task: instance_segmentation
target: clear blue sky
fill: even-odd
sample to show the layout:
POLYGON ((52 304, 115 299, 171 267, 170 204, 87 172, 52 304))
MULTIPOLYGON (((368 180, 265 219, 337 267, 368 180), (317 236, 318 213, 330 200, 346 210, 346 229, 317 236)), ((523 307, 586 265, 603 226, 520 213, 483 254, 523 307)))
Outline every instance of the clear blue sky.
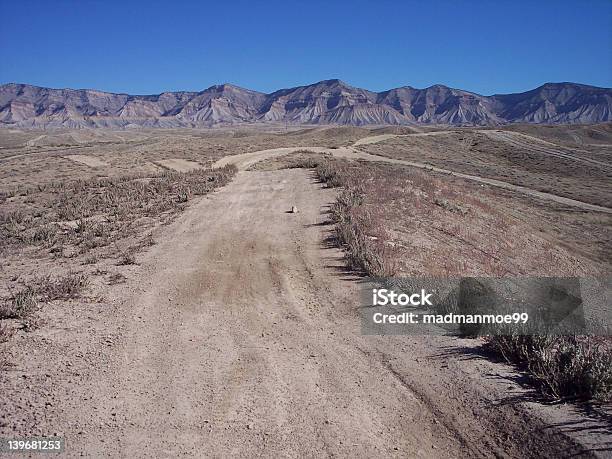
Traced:
POLYGON ((369 1, 315 0, 296 2, 290 0, 248 1, 122 1, 0 0, 0 83, 15 82, 54 87, 91 88, 136 94, 157 93, 168 90, 199 90, 224 81, 265 92, 337 77, 353 85, 377 91, 405 85, 424 87, 439 83, 484 94, 524 91, 550 81, 568 81, 612 87, 612 0, 558 1, 539 0, 369 1))

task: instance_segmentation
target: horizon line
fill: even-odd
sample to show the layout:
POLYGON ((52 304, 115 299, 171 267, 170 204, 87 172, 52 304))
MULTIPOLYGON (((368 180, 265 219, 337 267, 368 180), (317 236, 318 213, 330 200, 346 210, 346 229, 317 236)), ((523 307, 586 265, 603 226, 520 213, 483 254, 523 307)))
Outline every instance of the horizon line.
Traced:
POLYGON ((94 91, 117 95, 123 95, 137 97, 148 97, 171 93, 192 93, 196 94, 205 92, 217 87, 230 86, 243 90, 258 93, 262 95, 270 95, 280 91, 302 88, 330 82, 337 82, 358 90, 364 90, 375 94, 379 94, 399 89, 409 88, 421 91, 437 87, 443 87, 448 89, 461 91, 479 96, 488 97, 504 95, 520 94, 538 89, 548 85, 558 85, 569 84, 589 87, 606 90, 612 90, 612 87, 607 87, 569 81, 563 81, 555 82, 549 81, 524 91, 507 93, 499 92, 487 95, 459 88, 453 87, 440 83, 436 83, 426 87, 419 88, 408 85, 400 86, 380 91, 374 91, 350 84, 341 79, 334 78, 317 81, 313 83, 281 88, 268 92, 263 92, 235 84, 227 82, 219 84, 214 84, 204 89, 198 90, 168 90, 156 93, 142 94, 123 92, 117 92, 93 88, 56 87, 36 85, 37 84, 11 82, 1 83, 0 87, 12 85, 20 85, 52 90, 94 91))

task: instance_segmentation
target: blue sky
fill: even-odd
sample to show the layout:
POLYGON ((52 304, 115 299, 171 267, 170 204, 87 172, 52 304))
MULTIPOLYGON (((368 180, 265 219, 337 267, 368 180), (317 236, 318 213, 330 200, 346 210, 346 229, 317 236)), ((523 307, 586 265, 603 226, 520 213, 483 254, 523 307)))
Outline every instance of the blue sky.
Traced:
POLYGON ((17 82, 53 87, 91 88, 136 94, 148 94, 171 90, 199 90, 225 82, 265 92, 337 77, 353 85, 377 91, 408 85, 421 88, 437 83, 485 94, 526 91, 548 81, 568 81, 612 87, 612 0, 562 1, 535 0, 375 1, 229 1, 122 1, 0 0, 0 83, 17 82))

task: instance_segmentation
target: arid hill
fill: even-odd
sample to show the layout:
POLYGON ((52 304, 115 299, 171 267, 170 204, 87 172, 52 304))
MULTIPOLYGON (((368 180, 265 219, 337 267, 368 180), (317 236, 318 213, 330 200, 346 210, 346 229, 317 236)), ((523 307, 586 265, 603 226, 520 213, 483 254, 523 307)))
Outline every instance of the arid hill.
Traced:
POLYGON ((65 127, 72 128, 95 127, 205 127, 246 123, 263 123, 369 125, 447 124, 456 125, 498 125, 510 123, 592 123, 612 121, 612 89, 569 83, 548 83, 536 89, 522 93, 486 96, 438 85, 423 89, 417 89, 407 86, 378 93, 350 86, 339 80, 326 80, 311 85, 281 90, 266 94, 227 84, 213 86, 201 92, 167 92, 156 95, 139 95, 117 94, 93 90, 53 89, 13 83, 0 86, 0 125, 10 125, 22 127, 65 127))

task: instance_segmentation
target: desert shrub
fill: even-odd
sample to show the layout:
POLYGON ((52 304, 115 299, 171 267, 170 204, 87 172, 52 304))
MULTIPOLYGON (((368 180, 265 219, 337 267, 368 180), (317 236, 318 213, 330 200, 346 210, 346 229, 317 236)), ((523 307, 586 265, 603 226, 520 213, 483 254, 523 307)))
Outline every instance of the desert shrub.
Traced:
POLYGON ((334 161, 326 160, 318 163, 315 170, 320 180, 325 183, 329 187, 338 187, 346 185, 346 175, 341 173, 346 171, 334 161))
POLYGON ((288 165, 287 168, 298 168, 313 169, 317 168, 318 165, 320 161, 316 158, 299 158, 299 159, 295 161, 295 162, 288 165))
POLYGON ((378 277, 387 277, 392 276, 396 273, 397 265, 392 249, 386 242, 386 238, 380 235, 385 233, 383 228, 376 230, 371 215, 349 207, 336 206, 332 212, 335 222, 335 237, 339 245, 345 249, 345 257, 348 267, 353 270, 362 271, 368 275, 378 277), (379 235, 377 236, 368 233, 375 233, 379 235))
POLYGON ((95 223, 90 220, 81 218, 76 221, 76 225, 74 229, 74 233, 81 234, 91 232, 95 223))
POLYGON ((13 211, 5 212, 0 212, 0 223, 4 224, 9 223, 16 224, 20 224, 24 222, 27 218, 26 214, 22 211, 18 209, 13 211))
POLYGON ((13 333, 13 329, 8 325, 0 322, 0 371, 6 370, 10 367, 10 363, 7 346, 3 344, 8 342, 12 337, 13 333))
MULTIPOLYGON (((13 334, 13 330, 8 324, 4 324, 0 322, 0 344, 8 342, 11 338, 13 334)), ((1 353, 0 355, 0 369, 3 366, 1 362, 2 360, 1 353)))
POLYGON ((83 194, 67 193, 62 193, 58 198, 55 204, 58 219, 64 221, 70 221, 80 219, 91 216, 93 204, 88 198, 88 196, 83 194))
POLYGON ((449 211, 458 213, 462 215, 467 215, 467 210, 463 207, 446 199, 436 197, 434 200, 434 204, 445 209, 449 211))
POLYGON ((99 257, 95 255, 92 255, 88 256, 83 260, 82 264, 87 265, 91 265, 95 264, 99 261, 99 257))
POLYGON ((345 258, 347 265, 350 269, 363 272, 368 275, 376 277, 387 277, 392 276, 396 273, 398 265, 392 248, 388 242, 388 233, 381 218, 370 211, 365 205, 367 195, 363 188, 361 181, 354 176, 351 168, 341 162, 325 160, 317 164, 316 172, 320 179, 330 186, 344 186, 331 207, 332 220, 335 225, 334 231, 337 244, 345 249, 345 258))
POLYGON ((183 203, 188 201, 190 196, 189 197, 189 192, 186 190, 182 190, 184 191, 179 191, 177 194, 177 202, 179 203, 183 203))
POLYGON ((510 334, 499 336, 491 336, 487 338, 487 347, 508 361, 527 371, 540 390, 545 396, 556 399, 565 398, 605 401, 612 399, 612 354, 609 343, 595 337, 577 336, 527 335, 510 334))
POLYGON ((81 292, 88 284, 88 279, 86 274, 71 272, 64 276, 53 278, 46 276, 35 280, 36 292, 44 301, 65 300, 77 298, 81 292))
POLYGON ((32 313, 37 306, 36 293, 35 289, 29 286, 14 294, 12 297, 5 301, 0 306, 0 319, 21 319, 26 317, 32 313))
POLYGON ((140 242, 141 246, 145 246, 150 247, 154 245, 156 243, 152 233, 150 231, 140 242))
POLYGON ((121 266, 128 265, 132 265, 136 264, 136 259, 134 253, 130 250, 125 250, 121 255, 117 263, 117 265, 121 266))
POLYGON ((108 284, 110 285, 114 285, 122 283, 124 283, 127 279, 123 274, 119 273, 113 273, 108 276, 108 284))
POLYGON ((355 207, 360 206, 364 203, 365 199, 365 193, 363 190, 356 188, 347 188, 340 193, 337 198, 336 202, 332 208, 332 212, 337 211, 341 212, 342 209, 350 209, 355 207))
POLYGON ((20 239, 25 243, 36 245, 41 245, 47 247, 53 246, 59 238, 59 230, 57 226, 51 224, 34 227, 24 232, 20 239))

